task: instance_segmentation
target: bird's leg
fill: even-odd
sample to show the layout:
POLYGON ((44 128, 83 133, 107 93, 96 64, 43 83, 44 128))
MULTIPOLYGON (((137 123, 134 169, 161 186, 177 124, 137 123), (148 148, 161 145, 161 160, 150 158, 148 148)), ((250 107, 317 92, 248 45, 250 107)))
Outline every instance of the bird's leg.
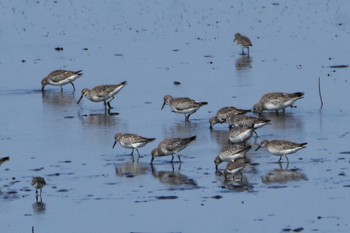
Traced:
POLYGON ((107 102, 108 107, 111 109, 113 108, 110 104, 110 103, 114 98, 114 96, 112 96, 111 100, 107 102))
POLYGON ((171 163, 173 163, 174 157, 174 155, 172 155, 172 158, 171 163))
POLYGON ((70 83, 73 87, 74 91, 76 90, 74 84, 72 82, 70 83))
POLYGON ((285 155, 286 160, 287 158, 287 162, 289 165, 289 160, 287 156, 285 155))
POLYGON ((279 113, 278 115, 278 110, 276 110, 276 114, 278 117, 279 113))
POLYGON ((61 92, 63 92, 63 88, 61 84, 60 89, 61 87, 61 92))
POLYGON ((138 154, 138 158, 141 157, 141 156, 137 148, 135 148, 135 149, 138 154))
POLYGON ((177 155, 180 163, 182 163, 180 156, 181 155, 177 155))
POLYGON ((277 163, 281 163, 280 162, 282 158, 282 156, 280 156, 280 158, 277 163))
POLYGON ((248 58, 249 56, 249 47, 247 47, 248 53, 248 58))
POLYGON ((134 148, 132 148, 131 156, 133 156, 134 150, 134 148))
POLYGON ((189 118, 191 115, 192 114, 188 114, 186 118, 185 116, 185 121, 189 122, 189 118))

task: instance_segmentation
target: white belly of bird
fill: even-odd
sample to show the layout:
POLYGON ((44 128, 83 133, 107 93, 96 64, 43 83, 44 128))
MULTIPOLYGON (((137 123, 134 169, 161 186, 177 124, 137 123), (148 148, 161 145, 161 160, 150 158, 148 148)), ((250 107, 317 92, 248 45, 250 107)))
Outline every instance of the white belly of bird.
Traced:
POLYGON ((285 155, 292 154, 298 151, 301 148, 294 148, 290 149, 280 150, 277 149, 272 147, 269 147, 267 148, 270 153, 275 155, 282 156, 280 155, 285 155))
POLYGON ((54 86, 58 86, 65 85, 65 84, 73 82, 74 80, 78 78, 78 75, 73 75, 69 77, 58 82, 53 82, 50 80, 49 79, 49 83, 54 86))
POLYGON ((177 113, 187 114, 191 114, 197 111, 198 109, 198 107, 185 109, 180 109, 182 110, 177 109, 174 107, 172 107, 173 111, 177 113))
POLYGON ((232 162, 238 159, 239 158, 243 158, 246 154, 245 150, 244 152, 236 153, 238 154, 224 155, 219 155, 220 159, 225 162, 232 162))
POLYGON ((233 143, 239 143, 244 142, 250 138, 252 136, 253 132, 252 130, 248 130, 236 136, 232 136, 232 137, 230 136, 229 138, 232 144, 233 143))
POLYGON ((281 105, 274 104, 272 103, 266 103, 265 106, 266 109, 269 110, 279 110, 283 108, 285 108, 281 105))

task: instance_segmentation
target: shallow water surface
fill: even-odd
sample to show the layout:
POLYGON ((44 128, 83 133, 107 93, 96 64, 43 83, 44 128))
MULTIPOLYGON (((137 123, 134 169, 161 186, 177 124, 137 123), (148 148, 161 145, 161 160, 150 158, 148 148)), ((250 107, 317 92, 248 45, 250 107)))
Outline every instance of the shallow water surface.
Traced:
POLYGON ((69 1, 35 1, 16 2, 5 0, 0 3, 1 34, 0 57, 1 80, 0 97, 2 109, 0 117, 0 157, 10 156, 10 160, 0 166, 0 207, 1 232, 30 232, 33 225, 36 233, 49 232, 254 232, 346 232, 350 230, 349 164, 350 108, 346 101, 349 97, 349 51, 344 48, 349 39, 350 3, 342 1, 293 1, 289 2, 223 1, 218 2, 202 1, 115 1, 111 2, 69 1), (220 123, 210 130, 208 121, 221 107, 230 106, 250 109, 266 92, 305 92, 305 98, 296 102, 296 108, 288 108, 285 114, 263 113, 264 117, 271 120, 271 124, 257 130, 258 136, 249 141, 253 148, 246 154, 251 162, 239 178, 225 179, 222 172, 227 164, 220 164, 220 172, 215 172, 214 158, 228 141, 228 126, 220 123), (187 137, 197 135, 196 140, 180 153, 183 163, 170 163, 171 157, 156 158, 153 166, 149 165, 152 150, 162 140, 169 137, 187 137), (77 105, 82 89, 104 84, 117 84, 123 81, 129 82, 112 102, 112 112, 105 111, 102 103, 94 103, 85 98, 77 105), (289 156, 290 163, 276 163, 278 157, 270 155, 265 149, 255 150, 258 143, 265 139, 283 139, 308 143, 307 148, 289 156), (185 123, 183 115, 174 114, 168 105, 161 111, 164 95, 179 96, 210 102, 190 117, 190 122, 185 123), (45 92, 41 92, 40 80, 55 69, 83 70, 83 76, 75 81, 76 92, 68 84, 62 93, 59 87, 47 86, 45 92), (132 160, 131 151, 118 145, 112 149, 116 132, 136 133, 156 140, 140 150, 142 158, 132 160), (240 55, 241 49, 233 43, 233 36, 237 31, 249 36, 253 44, 249 57, 240 55), (37 201, 31 183, 32 176, 44 176, 47 182, 42 194, 42 200, 37 201), (321 110, 318 85, 319 77, 324 105, 321 110))

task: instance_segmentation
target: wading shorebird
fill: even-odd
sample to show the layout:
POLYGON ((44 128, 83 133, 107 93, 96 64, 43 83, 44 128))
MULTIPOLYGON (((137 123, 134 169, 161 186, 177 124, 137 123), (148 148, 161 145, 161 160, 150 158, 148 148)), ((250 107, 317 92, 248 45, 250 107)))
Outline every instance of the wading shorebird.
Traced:
POLYGON ((92 88, 91 90, 86 88, 82 90, 82 94, 80 98, 77 103, 78 105, 84 96, 90 100, 90 101, 97 102, 104 102, 104 107, 108 106, 109 110, 110 109, 114 108, 110 105, 110 102, 114 99, 116 94, 127 85, 126 81, 116 85, 103 85, 92 88))
POLYGON ((210 124, 210 128, 213 128, 214 125, 219 123, 221 124, 226 123, 228 118, 231 116, 242 115, 252 111, 251 110, 247 110, 235 108, 235 107, 230 106, 228 107, 224 107, 218 110, 218 111, 216 114, 216 116, 210 118, 209 122, 210 124))
POLYGON ((244 157, 228 163, 224 171, 225 180, 226 179, 227 179, 229 174, 232 174, 230 175, 235 176, 238 172, 238 174, 242 175, 241 172, 249 163, 249 160, 244 157))
POLYGON ((256 151, 260 148, 263 147, 267 149, 269 153, 274 154, 272 155, 280 156, 280 159, 277 161, 280 162, 283 156, 286 157, 288 164, 289 162, 287 155, 295 153, 300 150, 306 147, 307 143, 297 143, 284 140, 273 140, 269 141, 267 140, 263 140, 257 148, 256 151))
POLYGON ((257 118, 252 116, 240 115, 236 115, 238 116, 230 116, 227 120, 227 122, 230 128, 235 127, 249 127, 253 126, 256 129, 260 128, 270 123, 272 121, 270 120, 261 118, 257 118))
POLYGON ((275 93, 268 93, 262 96, 258 103, 253 106, 253 112, 261 114, 265 110, 275 111, 277 116, 279 110, 282 110, 283 114, 285 112, 285 108, 289 107, 293 107, 293 104, 298 100, 303 98, 305 93, 301 92, 289 93, 273 92, 275 93))
POLYGON ((236 42, 238 46, 239 45, 242 49, 242 54, 240 55, 245 55, 244 50, 244 48, 247 48, 248 54, 249 57, 249 47, 252 47, 253 46, 249 38, 240 34, 241 33, 236 33, 235 36, 234 42, 236 42))
POLYGON ((42 91, 44 91, 45 86, 48 85, 59 86, 61 87, 61 91, 63 91, 63 87, 62 86, 69 83, 73 86, 74 91, 75 91, 75 87, 73 83, 78 77, 82 76, 82 70, 76 71, 60 70, 56 70, 52 72, 46 77, 41 81, 42 87, 42 91))
POLYGON ((238 158, 242 158, 245 157, 246 153, 251 149, 251 146, 250 145, 246 146, 241 144, 233 144, 235 145, 230 145, 223 147, 219 153, 216 157, 214 161, 216 170, 218 170, 218 166, 223 162, 231 162, 237 160, 238 158))
POLYGON ((181 162, 180 155, 177 153, 179 152, 188 146, 189 144, 190 143, 196 139, 196 135, 188 138, 172 138, 166 139, 159 143, 158 147, 152 150, 152 158, 150 163, 153 164, 154 158, 158 157, 170 155, 172 156, 171 164, 172 163, 174 159, 174 155, 177 154, 179 161, 180 162, 181 162))
POLYGON ((251 127, 245 127, 247 126, 241 127, 234 127, 230 129, 229 134, 229 143, 234 144, 242 143, 245 144, 253 135, 253 134, 255 131, 254 125, 249 126, 251 127))
POLYGON ((46 184, 46 182, 44 178, 42 177, 33 177, 31 184, 36 190, 36 195, 39 196, 37 195, 41 196, 42 190, 42 189, 46 184), (40 193, 37 191, 40 190, 40 193))
POLYGON ((146 145, 151 142, 155 140, 155 138, 148 138, 144 137, 134 134, 127 133, 123 134, 124 133, 119 133, 115 135, 115 141, 112 148, 114 148, 117 142, 123 147, 125 148, 132 149, 131 156, 133 155, 135 149, 137 151, 139 158, 140 156, 140 152, 139 154, 138 148, 144 147, 146 145))
POLYGON ((165 105, 170 105, 170 106, 175 113, 180 113, 185 115, 185 121, 189 121, 189 117, 194 113, 201 107, 208 104, 208 102, 198 102, 192 99, 184 97, 182 98, 174 98, 169 95, 164 96, 164 101, 161 110, 163 109, 165 105))

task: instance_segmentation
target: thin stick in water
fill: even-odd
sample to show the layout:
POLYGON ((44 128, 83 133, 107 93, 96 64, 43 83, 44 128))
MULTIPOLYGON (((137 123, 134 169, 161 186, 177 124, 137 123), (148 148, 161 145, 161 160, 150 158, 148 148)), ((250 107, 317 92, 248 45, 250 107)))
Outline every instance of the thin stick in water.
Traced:
POLYGON ((321 108, 320 106, 321 110, 323 106, 323 101, 321 91, 320 80, 320 76, 318 80, 319 95, 321 103, 321 108))

